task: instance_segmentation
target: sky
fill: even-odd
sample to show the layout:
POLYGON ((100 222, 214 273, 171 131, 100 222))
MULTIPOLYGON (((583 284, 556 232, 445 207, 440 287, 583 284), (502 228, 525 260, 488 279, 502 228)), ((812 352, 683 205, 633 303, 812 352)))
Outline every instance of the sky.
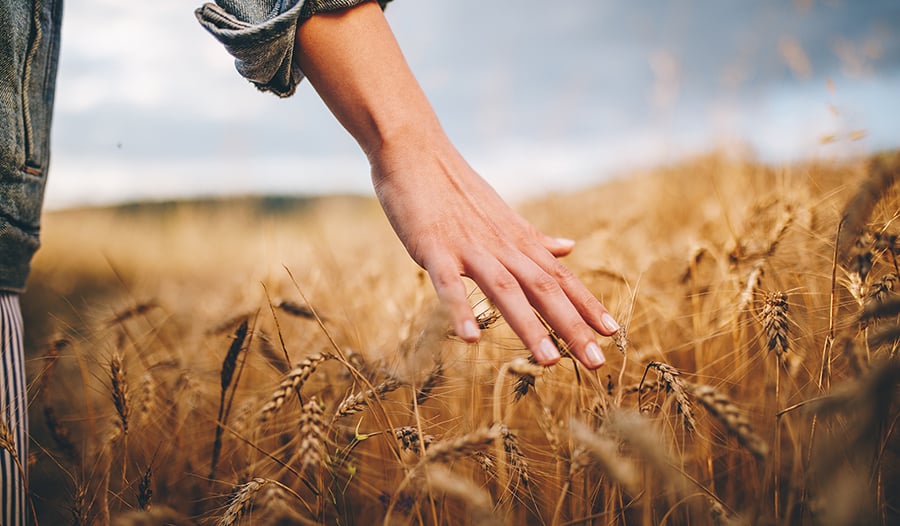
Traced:
MULTIPOLYGON (((576 0, 551 3, 535 0, 394 0, 385 13, 410 64, 452 140, 469 161, 504 196, 512 200, 587 187, 634 170, 719 149, 734 150, 774 163, 862 154, 900 146, 900 1, 892 0, 576 0)), ((306 82, 287 100, 260 92, 236 73, 231 57, 197 22, 192 11, 201 3, 182 0, 125 3, 120 0, 66 1, 52 140, 52 160, 46 198, 48 209, 139 200, 244 194, 372 193, 365 157, 306 82)))

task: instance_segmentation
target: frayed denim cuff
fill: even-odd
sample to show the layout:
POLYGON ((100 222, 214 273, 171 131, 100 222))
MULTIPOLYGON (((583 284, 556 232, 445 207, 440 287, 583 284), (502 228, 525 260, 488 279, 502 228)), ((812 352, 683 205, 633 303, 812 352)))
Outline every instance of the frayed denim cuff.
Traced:
MULTIPOLYGON (((304 75, 294 61, 295 36, 298 25, 313 15, 349 8, 363 3, 368 0, 217 0, 216 3, 207 3, 195 11, 199 23, 226 47, 227 51, 234 57, 237 71, 262 91, 269 91, 281 97, 291 96, 304 75)), ((378 0, 383 9, 389 0, 378 0)))

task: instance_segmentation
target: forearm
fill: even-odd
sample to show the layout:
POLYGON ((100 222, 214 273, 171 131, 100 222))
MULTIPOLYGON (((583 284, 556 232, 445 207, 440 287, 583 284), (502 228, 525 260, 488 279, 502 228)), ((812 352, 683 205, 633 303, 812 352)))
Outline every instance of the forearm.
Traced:
POLYGON ((421 139, 444 139, 438 119, 408 65, 377 2, 369 2, 359 6, 335 13, 317 15, 299 26, 297 33, 297 61, 305 75, 335 116, 357 141, 369 158, 380 151, 385 144, 398 141, 417 142, 421 139))

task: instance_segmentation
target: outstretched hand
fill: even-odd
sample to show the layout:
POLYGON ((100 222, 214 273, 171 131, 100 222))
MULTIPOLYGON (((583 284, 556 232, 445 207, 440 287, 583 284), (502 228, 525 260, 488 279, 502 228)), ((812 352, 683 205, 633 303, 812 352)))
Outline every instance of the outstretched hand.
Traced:
POLYGON ((394 229, 414 260, 428 272, 439 298, 449 309, 454 332, 468 343, 479 340, 479 330, 461 276, 470 277, 499 310, 539 363, 549 365, 557 362, 561 356, 538 315, 563 339, 580 362, 592 369, 603 365, 605 358, 596 340, 594 330, 608 336, 617 332, 618 326, 606 309, 557 257, 567 255, 575 244, 571 241, 548 236, 540 232, 512 209, 465 161, 447 140, 440 137, 426 144, 404 139, 388 144, 369 154, 376 193, 394 229))
POLYGON ((441 301, 449 308, 455 333, 471 343, 480 336, 461 276, 470 277, 494 303, 540 364, 550 365, 561 357, 540 317, 544 320, 586 367, 597 368, 605 362, 593 330, 611 336, 619 327, 604 307, 556 257, 566 255, 575 243, 543 235, 514 211, 468 165, 447 138, 423 91, 409 68, 377 2, 367 2, 345 10, 315 15, 297 28, 295 60, 335 116, 354 137, 370 161, 376 193, 399 238, 417 263, 428 272, 441 301))

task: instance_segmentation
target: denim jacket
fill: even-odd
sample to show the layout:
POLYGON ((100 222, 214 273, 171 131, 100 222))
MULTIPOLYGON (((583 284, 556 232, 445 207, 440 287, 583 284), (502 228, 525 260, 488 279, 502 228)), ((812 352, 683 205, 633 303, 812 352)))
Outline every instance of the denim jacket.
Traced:
MULTIPOLYGON (((23 292, 29 271, 31 258, 39 246, 40 218, 49 159, 49 140, 59 49, 60 26, 63 0, 0 0, 0 134, 0 277, 0 291, 23 292)), ((196 10, 196 15, 201 24, 220 41, 234 58, 237 71, 262 90, 284 97, 292 95, 303 74, 293 62, 296 27, 314 14, 340 10, 362 3, 366 0, 217 0, 196 10)), ((378 0, 382 7, 390 0, 378 0)))
POLYGON ((0 0, 0 291, 21 292, 24 288, 32 256, 39 246, 40 217, 49 158, 49 137, 58 54, 62 0, 0 0))

